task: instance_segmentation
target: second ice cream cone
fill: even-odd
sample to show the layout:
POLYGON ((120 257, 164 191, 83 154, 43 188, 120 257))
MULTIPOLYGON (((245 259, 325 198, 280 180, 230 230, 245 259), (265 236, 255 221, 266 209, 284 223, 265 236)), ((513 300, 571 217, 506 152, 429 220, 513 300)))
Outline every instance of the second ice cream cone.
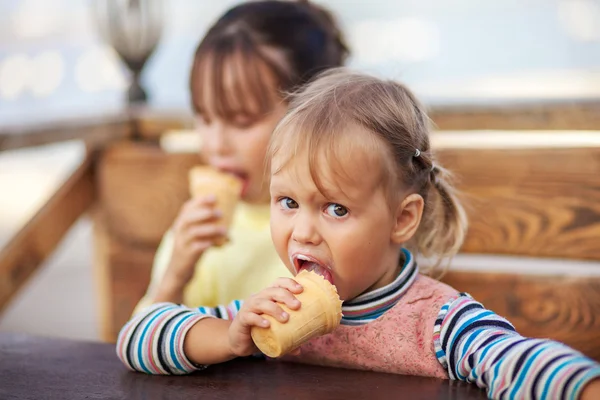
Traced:
POLYGON ((273 358, 282 356, 290 352, 312 338, 332 332, 338 327, 342 316, 341 307, 342 303, 337 293, 336 288, 322 277, 314 272, 302 271, 295 278, 304 288, 303 292, 295 296, 301 303, 301 307, 298 311, 291 310, 284 305, 280 305, 283 310, 289 314, 289 320, 284 324, 267 315, 262 316, 270 321, 270 328, 252 327, 251 335, 256 346, 266 355, 273 358))
MULTIPOLYGON (((192 197, 206 196, 212 194, 216 196, 216 206, 222 213, 222 215, 220 223, 226 227, 229 227, 233 218, 236 206, 240 198, 242 184, 240 180, 230 174, 224 173, 207 166, 196 166, 189 170, 189 184, 190 192, 192 197)), ((215 245, 220 246, 227 242, 225 237, 220 237, 215 239, 215 245)))

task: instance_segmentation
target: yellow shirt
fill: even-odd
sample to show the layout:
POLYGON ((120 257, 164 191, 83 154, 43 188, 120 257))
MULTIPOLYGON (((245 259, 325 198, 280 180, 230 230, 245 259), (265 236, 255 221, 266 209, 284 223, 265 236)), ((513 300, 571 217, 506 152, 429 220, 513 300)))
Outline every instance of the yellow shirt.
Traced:
MULTIPOLYGON (((236 299, 244 299, 270 285, 278 277, 291 277, 291 275, 279 258, 272 243, 269 224, 269 206, 240 203, 237 208, 229 232, 230 242, 219 248, 210 248, 202 256, 196 266, 194 277, 185 288, 183 299, 184 305, 191 307, 225 305, 236 299)), ((174 235, 169 231, 165 235, 157 251, 154 261, 150 286, 146 295, 136 307, 135 313, 152 304, 150 293, 162 278, 168 266, 174 246, 174 235)))

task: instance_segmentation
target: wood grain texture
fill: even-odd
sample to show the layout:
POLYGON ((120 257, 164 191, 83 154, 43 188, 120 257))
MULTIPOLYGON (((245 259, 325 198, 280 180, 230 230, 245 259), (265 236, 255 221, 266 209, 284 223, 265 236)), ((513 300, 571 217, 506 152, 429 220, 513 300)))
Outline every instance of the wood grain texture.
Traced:
POLYGON ((91 398, 100 399, 181 399, 226 400, 259 399, 338 400, 367 399, 371 400, 403 398, 414 400, 447 400, 462 399, 467 400, 486 399, 485 393, 476 386, 450 380, 339 369, 252 359, 238 359, 230 362, 212 366, 205 370, 185 377, 171 376, 152 376, 127 370, 115 355, 114 345, 43 338, 11 334, 0 334, 0 374, 2 381, 0 388, 0 399, 58 399, 62 400, 91 398))
POLYGON ((525 150, 463 149, 439 149, 438 154, 441 164, 453 171, 458 179, 458 187, 463 191, 469 213, 470 227, 462 252, 504 254, 543 257, 600 260, 600 148, 582 149, 529 149, 525 150))
POLYGON ((561 276, 545 276, 449 271, 442 280, 456 289, 470 294, 487 308, 508 319, 522 335, 530 337, 549 338, 563 342, 600 362, 600 277, 576 277, 567 275, 569 270, 565 267, 565 274, 561 276))
MULTIPOLYGON (((437 130, 484 130, 488 129, 501 130, 600 130, 600 102, 579 100, 565 103, 547 102, 531 102, 519 104, 506 103, 482 105, 466 105, 444 106, 436 105, 429 107, 429 115, 437 130)), ((151 140, 157 140, 160 135, 169 130, 188 129, 193 126, 193 116, 189 113, 178 111, 163 111, 148 109, 140 109, 131 114, 140 137, 151 140)))
MULTIPOLYGON (((187 129, 194 125, 191 113, 181 110, 159 110, 146 107, 135 107, 126 110, 83 117, 54 120, 33 120, 22 124, 0 126, 0 150, 14 149, 76 139, 82 139, 94 144, 127 137, 141 137, 155 142, 166 130, 177 129, 187 129)), ((481 129, 518 130, 600 130, 600 103, 596 101, 574 101, 567 103, 540 102, 536 103, 479 105, 434 106, 430 108, 430 117, 439 130, 477 130, 481 129)))
POLYGON ((507 104, 467 106, 449 106, 431 107, 429 116, 438 130, 476 130, 483 129, 506 130, 600 130, 600 101, 577 101, 565 103, 554 103, 549 102, 541 103, 507 104))
POLYGON ((0 252, 0 311, 4 308, 15 293, 24 285, 27 280, 53 251, 61 241, 63 236, 78 218, 85 212, 95 199, 95 190, 91 156, 88 156, 51 198, 0 252))
POLYGON ((124 242, 135 243, 152 247, 156 247, 178 213, 182 204, 189 198, 187 175, 190 168, 200 163, 198 155, 190 154, 166 154, 156 145, 137 142, 123 142, 105 149, 98 162, 98 191, 109 234, 124 242))
POLYGON ((132 117, 136 127, 137 133, 141 138, 154 141, 167 131, 174 130, 189 129, 193 127, 193 116, 190 112, 182 111, 163 111, 146 108, 138 108, 132 112, 132 117))
POLYGON ((155 247, 142 247, 123 241, 108 233, 105 215, 98 206, 92 214, 94 225, 94 278, 97 297, 98 313, 100 317, 100 335, 103 341, 114 343, 122 326, 129 320, 135 307, 144 294, 150 282, 150 275, 155 252, 155 247))
POLYGON ((35 121, 17 125, 0 127, 0 151, 41 145, 72 140, 83 140, 91 147, 97 147, 116 139, 122 139, 130 136, 132 131, 131 117, 126 113, 117 113, 79 118, 74 118, 52 121, 35 121))

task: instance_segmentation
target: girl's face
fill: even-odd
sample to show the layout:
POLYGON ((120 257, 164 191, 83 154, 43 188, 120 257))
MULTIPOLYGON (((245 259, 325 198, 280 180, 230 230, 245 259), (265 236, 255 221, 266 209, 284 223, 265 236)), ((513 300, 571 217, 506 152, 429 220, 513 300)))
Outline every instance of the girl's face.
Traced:
POLYGON ((319 176, 321 191, 311 177, 307 152, 297 154, 293 159, 286 160, 276 154, 271 163, 272 173, 270 186, 271 198, 271 232, 276 251, 294 276, 303 269, 313 270, 335 284, 342 300, 349 300, 369 290, 376 289, 391 283, 397 275, 399 267, 400 245, 392 239, 396 225, 394 213, 391 208, 381 181, 381 165, 365 154, 358 139, 353 149, 345 153, 339 161, 345 174, 336 173, 324 154, 315 170, 319 176))
POLYGON ((192 97, 197 108, 196 126, 202 141, 201 156, 208 164, 217 169, 235 175, 243 181, 242 200, 251 203, 269 203, 269 189, 268 176, 265 172, 265 154, 271 134, 275 127, 287 110, 287 105, 283 100, 278 90, 278 81, 274 74, 264 62, 255 61, 251 64, 245 64, 242 56, 236 53, 221 63, 216 63, 213 56, 207 55, 198 66, 198 80, 192 85, 192 97))
POLYGON ((201 155, 207 163, 215 168, 238 176, 243 181, 242 200, 251 203, 267 203, 269 198, 269 190, 268 177, 265 173, 265 154, 272 131, 288 109, 284 103, 280 102, 276 104, 274 109, 259 121, 250 123, 239 118, 235 121, 226 121, 217 117, 207 120, 198 115, 197 120, 197 129, 202 139, 201 155))

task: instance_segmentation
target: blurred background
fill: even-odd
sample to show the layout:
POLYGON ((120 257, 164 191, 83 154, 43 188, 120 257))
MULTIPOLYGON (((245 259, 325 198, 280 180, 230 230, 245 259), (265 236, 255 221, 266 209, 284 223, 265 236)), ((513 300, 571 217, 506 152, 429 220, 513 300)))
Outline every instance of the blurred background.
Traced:
MULTIPOLYGON (((493 0, 481 2, 471 0, 375 1, 323 0, 316 2, 326 5, 336 14, 345 30, 352 49, 351 65, 405 81, 427 102, 477 102, 482 100, 547 98, 596 97, 600 91, 600 3, 596 0, 493 0)), ((123 107, 123 91, 128 81, 128 73, 111 46, 102 40, 96 25, 103 15, 93 0, 1 0, 0 5, 0 123, 18 122, 25 118, 90 113, 123 107)), ((163 27, 159 43, 144 71, 142 80, 148 91, 150 104, 159 108, 188 108, 187 81, 189 68, 195 46, 210 24, 225 10, 240 1, 179 0, 165 3, 160 17, 163 27)))
MULTIPOLYGON (((371 0, 324 0, 315 2, 327 6, 338 18, 346 33, 352 53, 350 66, 403 81, 431 108, 468 110, 484 105, 517 107, 532 104, 597 104, 600 98, 600 0, 371 0)), ((111 28, 106 2, 87 0, 0 0, 0 133, 7 143, 18 135, 30 135, 63 120, 107 117, 110 121, 118 120, 127 108, 127 90, 133 74, 122 61, 106 34, 111 28)), ((101 339, 98 277, 94 278, 93 258, 94 249, 91 219, 86 216, 77 221, 55 251, 7 303, 0 317, 0 331, 16 331, 88 339, 101 339)), ((194 49, 209 25, 225 10, 240 1, 179 0, 162 2, 154 18, 156 46, 142 72, 140 81, 148 96, 146 110, 176 115, 189 115, 188 75, 194 49)), ((79 141, 44 144, 38 147, 12 146, 3 149, 0 139, 0 250, 7 245, 83 161, 87 148, 79 141)), ((587 268, 574 262, 572 269, 587 268)))

